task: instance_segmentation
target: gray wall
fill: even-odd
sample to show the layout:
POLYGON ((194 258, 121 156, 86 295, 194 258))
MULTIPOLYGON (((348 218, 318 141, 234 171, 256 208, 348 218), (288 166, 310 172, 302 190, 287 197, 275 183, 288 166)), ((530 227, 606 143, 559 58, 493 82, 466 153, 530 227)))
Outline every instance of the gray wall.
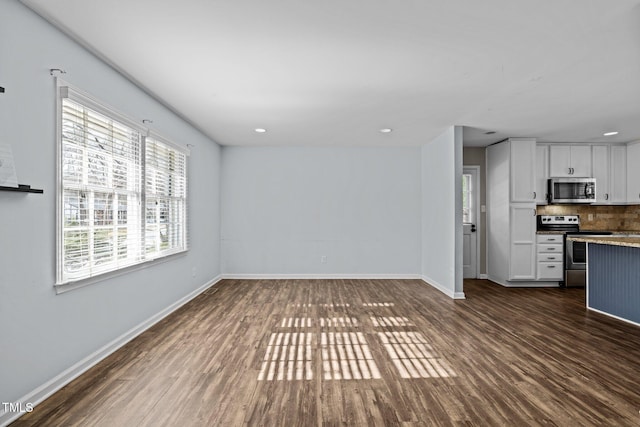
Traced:
POLYGON ((424 279, 451 297, 464 298, 462 275, 462 190, 461 186, 462 172, 462 128, 455 126, 448 129, 436 139, 422 147, 421 157, 422 175, 422 274, 424 279))
POLYGON ((222 229, 223 273, 236 274, 313 275, 378 274, 420 274, 420 148, 330 147, 223 147, 222 178, 222 229), (327 256, 326 264, 321 263, 321 256, 327 256))
MULTIPOLYGON (((465 147, 463 150, 463 166, 480 166, 480 205, 486 205, 486 174, 485 170, 486 166, 485 155, 485 147, 465 147)), ((479 230, 480 246, 480 257, 479 274, 486 274, 486 212, 480 212, 479 230)))
POLYGON ((122 334, 170 305, 220 274, 219 233, 219 187, 220 147, 142 92, 127 80, 48 24, 16 0, 3 0, 0 4, 0 14, 3 18, 0 28, 0 86, 6 87, 6 93, 0 95, 0 142, 12 145, 19 181, 44 190, 44 194, 27 194, 0 192, 0 311, 0 402, 14 402, 122 334), (152 119, 156 130, 177 142, 194 144, 189 161, 191 248, 186 255, 173 257, 168 261, 60 295, 55 295, 56 181, 55 82, 49 74, 49 68, 64 68, 69 82, 131 116, 152 119), (194 266, 197 274, 191 277, 194 266))

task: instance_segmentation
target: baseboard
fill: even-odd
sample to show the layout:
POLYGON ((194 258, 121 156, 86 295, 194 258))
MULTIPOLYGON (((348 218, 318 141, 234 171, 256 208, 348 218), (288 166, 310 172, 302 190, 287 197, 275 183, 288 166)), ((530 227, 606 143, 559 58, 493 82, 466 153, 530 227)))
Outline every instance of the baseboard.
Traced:
POLYGON ((436 281, 428 277, 423 275, 421 277, 422 281, 438 290, 453 299, 466 299, 464 292, 456 292, 449 289, 443 285, 436 281))
MULTIPOLYGON (((31 403, 34 407, 69 383, 123 346, 173 312, 221 280, 223 276, 219 275, 161 311, 147 319, 72 366, 47 382, 35 389, 16 401, 24 404, 31 403)), ((4 427, 17 419, 25 413, 18 412, 4 412, 4 408, 0 408, 0 426, 4 427)))
POLYGON ((417 274, 223 274, 222 279, 256 280, 273 280, 278 279, 282 280, 291 279, 363 279, 398 280, 421 279, 421 276, 417 274))
POLYGON ((489 280, 504 287, 513 288, 538 288, 559 287, 559 281, 516 281, 502 280, 491 277, 487 280, 489 280))
POLYGON ((594 312, 601 314, 608 317, 613 318, 626 323, 640 327, 640 323, 635 322, 633 321, 604 311, 587 306, 587 309, 594 312))

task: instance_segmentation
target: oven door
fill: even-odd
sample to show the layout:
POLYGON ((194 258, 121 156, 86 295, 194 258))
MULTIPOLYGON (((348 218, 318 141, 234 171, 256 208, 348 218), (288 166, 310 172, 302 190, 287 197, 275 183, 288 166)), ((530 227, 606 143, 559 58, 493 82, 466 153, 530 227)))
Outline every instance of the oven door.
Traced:
POLYGON ((567 238, 565 248, 565 274, 564 287, 582 287, 586 286, 586 260, 587 262, 586 250, 587 244, 584 242, 576 242, 567 238))
POLYGON ((584 242, 579 242, 567 239, 566 242, 565 252, 566 256, 565 262, 566 270, 586 270, 586 265, 587 257, 586 248, 587 244, 584 242))

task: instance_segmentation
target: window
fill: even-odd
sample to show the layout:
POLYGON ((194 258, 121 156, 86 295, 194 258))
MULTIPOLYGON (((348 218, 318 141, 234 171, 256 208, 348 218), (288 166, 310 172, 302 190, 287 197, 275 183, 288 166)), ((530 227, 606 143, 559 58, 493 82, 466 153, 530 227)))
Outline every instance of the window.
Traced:
POLYGON ((146 136, 149 130, 72 88, 59 83, 59 160, 57 285, 68 284, 186 250, 187 246, 187 190, 186 167, 187 151, 157 136, 146 136))
POLYGON ((463 223, 473 223, 472 212, 472 201, 471 174, 463 174, 462 185, 462 190, 463 194, 462 198, 463 216, 463 223))

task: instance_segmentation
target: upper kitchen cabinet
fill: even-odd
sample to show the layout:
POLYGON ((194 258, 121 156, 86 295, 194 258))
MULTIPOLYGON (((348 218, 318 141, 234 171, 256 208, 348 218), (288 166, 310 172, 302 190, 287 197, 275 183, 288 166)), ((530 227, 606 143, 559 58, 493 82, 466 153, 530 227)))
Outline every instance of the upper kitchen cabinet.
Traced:
POLYGON ((596 204, 606 204, 610 203, 610 175, 611 171, 610 158, 610 145, 594 145, 592 148, 592 172, 593 176, 596 180, 596 204))
POLYGON ((549 145, 541 144, 536 146, 535 192, 535 200, 536 204, 546 204, 548 201, 548 180, 550 176, 549 173, 549 145))
MULTIPOLYGON (((610 167, 609 198, 610 202, 616 204, 625 204, 627 200, 627 147, 624 145, 612 145, 610 148, 610 167)), ((596 193, 598 190, 598 184, 596 181, 596 193)))
POLYGON ((536 158, 536 140, 531 138, 510 138, 508 142, 510 149, 510 202, 535 202, 537 194, 536 187, 536 165, 532 160, 536 158))
POLYGON ((627 149, 626 157, 627 197, 626 196, 627 203, 634 204, 640 204, 640 141, 627 144, 626 150, 627 149))
POLYGON ((558 145, 552 144, 550 147, 550 155, 549 169, 550 177, 591 177, 591 146, 587 145, 558 145))
POLYGON ((626 168, 627 170, 626 159, 627 149, 625 145, 592 145, 592 177, 596 179, 596 199, 595 204, 625 204, 627 195, 626 186, 626 168))

